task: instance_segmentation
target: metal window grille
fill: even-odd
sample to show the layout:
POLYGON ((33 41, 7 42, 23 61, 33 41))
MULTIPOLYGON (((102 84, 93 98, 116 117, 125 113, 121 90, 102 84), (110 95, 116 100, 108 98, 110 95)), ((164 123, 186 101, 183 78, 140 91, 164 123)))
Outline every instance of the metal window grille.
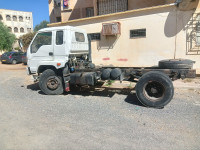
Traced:
POLYGON ((87 35, 89 36, 91 40, 101 40, 101 34, 99 33, 92 33, 87 35))
POLYGON ((98 0, 98 15, 102 15, 107 14, 119 12, 126 11, 128 10, 128 0, 98 0))
POLYGON ((146 29, 138 29, 134 30, 130 30, 130 38, 144 37, 146 37, 146 29))

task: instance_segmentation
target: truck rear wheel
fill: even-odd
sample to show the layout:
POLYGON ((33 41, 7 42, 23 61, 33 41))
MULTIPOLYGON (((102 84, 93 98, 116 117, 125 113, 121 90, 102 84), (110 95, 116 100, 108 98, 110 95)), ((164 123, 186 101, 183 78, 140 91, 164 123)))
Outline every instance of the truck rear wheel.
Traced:
POLYGON ((63 93, 64 91, 64 90, 61 77, 57 76, 55 72, 53 70, 49 69, 45 70, 41 75, 39 81, 39 86, 42 91, 43 92, 48 95, 59 95, 63 93))
POLYGON ((172 99, 174 94, 174 89, 173 84, 170 78, 165 74, 161 72, 156 71, 152 71, 143 75, 139 80, 136 86, 136 94, 140 102, 144 105, 148 107, 161 108, 162 108, 168 104, 172 99))

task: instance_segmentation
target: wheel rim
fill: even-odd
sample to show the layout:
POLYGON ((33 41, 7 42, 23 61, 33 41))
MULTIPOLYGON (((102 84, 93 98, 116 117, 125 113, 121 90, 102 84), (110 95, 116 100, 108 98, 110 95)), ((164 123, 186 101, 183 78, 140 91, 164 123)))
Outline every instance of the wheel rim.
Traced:
POLYGON ((164 97, 165 91, 165 87, 163 86, 164 85, 156 81, 150 81, 146 84, 145 85, 143 89, 144 96, 149 100, 154 102, 159 101, 164 97))
POLYGON ((47 88, 51 90, 56 90, 59 86, 59 79, 56 77, 52 77, 54 76, 50 77, 47 79, 47 88))
POLYGON ((13 60, 13 64, 16 64, 17 63, 16 60, 13 60))

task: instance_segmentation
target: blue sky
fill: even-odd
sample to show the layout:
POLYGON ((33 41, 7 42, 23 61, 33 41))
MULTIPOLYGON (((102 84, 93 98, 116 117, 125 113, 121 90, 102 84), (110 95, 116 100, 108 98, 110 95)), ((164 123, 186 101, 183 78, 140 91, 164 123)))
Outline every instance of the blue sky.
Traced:
POLYGON ((45 20, 49 21, 49 15, 48 4, 48 0, 0 0, 0 9, 9 9, 14 10, 25 11, 32 12, 33 14, 33 23, 34 27, 42 21, 45 20))

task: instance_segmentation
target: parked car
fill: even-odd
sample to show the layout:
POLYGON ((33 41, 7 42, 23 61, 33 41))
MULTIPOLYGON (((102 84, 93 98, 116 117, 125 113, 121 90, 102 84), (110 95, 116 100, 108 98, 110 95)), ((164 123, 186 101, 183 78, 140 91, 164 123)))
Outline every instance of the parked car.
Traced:
POLYGON ((4 53, 1 57, 1 61, 4 65, 4 63, 10 64, 14 64, 21 63, 22 62, 22 58, 23 52, 8 52, 4 53))
POLYGON ((27 53, 25 52, 22 56, 22 63, 25 65, 27 65, 27 53))

